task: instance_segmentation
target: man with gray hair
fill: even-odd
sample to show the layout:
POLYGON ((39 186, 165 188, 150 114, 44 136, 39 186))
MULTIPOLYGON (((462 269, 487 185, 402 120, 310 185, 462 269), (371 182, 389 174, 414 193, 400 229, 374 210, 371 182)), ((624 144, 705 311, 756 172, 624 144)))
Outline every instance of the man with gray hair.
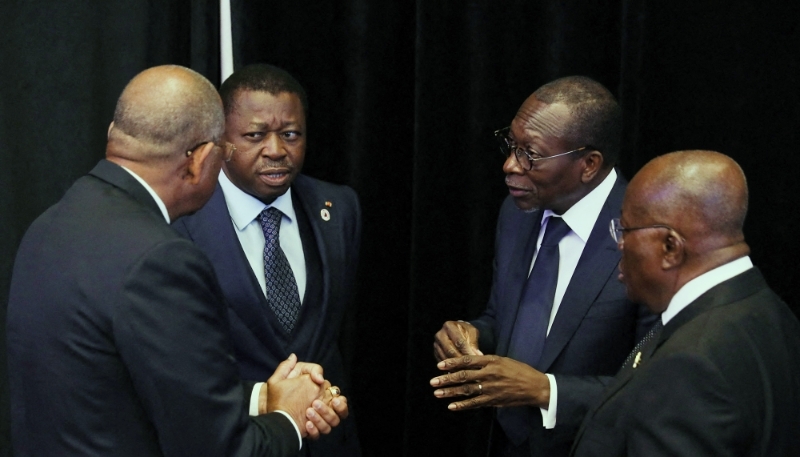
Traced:
POLYGON ((226 307, 209 259, 168 225, 171 220, 200 209, 212 194, 222 162, 233 148, 220 142, 225 120, 220 98, 213 86, 199 74, 180 66, 161 66, 141 72, 123 89, 109 130, 106 157, 88 175, 79 179, 59 202, 34 221, 22 240, 13 270, 7 320, 13 455, 106 456, 295 456, 304 437, 327 433, 347 414, 346 401, 339 410, 330 405, 332 393, 319 365, 299 362, 293 354, 283 362, 265 384, 256 400, 259 417, 248 417, 249 389, 239 378, 228 335, 226 307))
POLYGON ((523 103, 509 127, 497 131, 510 195, 501 208, 497 226, 493 286, 487 308, 479 318, 470 322, 448 321, 436 335, 433 349, 441 370, 451 372, 431 380, 436 398, 469 397, 449 404, 451 410, 497 406, 497 421, 492 433, 491 456, 566 456, 585 412, 619 368, 638 338, 644 335, 653 317, 629 300, 614 274, 620 256, 607 234, 607 221, 618 212, 626 183, 614 168, 620 149, 622 112, 612 94, 602 85, 584 76, 560 78, 539 88, 523 103))

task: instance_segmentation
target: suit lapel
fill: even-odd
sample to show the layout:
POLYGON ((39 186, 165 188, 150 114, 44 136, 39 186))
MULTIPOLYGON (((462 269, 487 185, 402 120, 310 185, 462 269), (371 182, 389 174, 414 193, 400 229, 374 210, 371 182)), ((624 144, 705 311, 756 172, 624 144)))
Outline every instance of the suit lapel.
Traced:
POLYGON ((272 328, 268 317, 272 312, 242 248, 232 223, 221 187, 218 185, 208 204, 192 218, 190 230, 194 241, 202 246, 215 267, 216 274, 227 298, 229 307, 253 333, 256 337, 267 345, 273 344, 274 339, 272 335, 279 331, 272 328))
POLYGON ((619 215, 621 203, 625 188, 624 179, 618 177, 611 192, 601 210, 562 300, 549 334, 546 340, 544 350, 537 369, 547 371, 570 340, 598 295, 611 276, 615 273, 620 257, 616 244, 610 236, 608 230, 608 220, 619 215))
MULTIPOLYGON (((335 263, 333 259, 343 257, 336 251, 344 248, 344 242, 341 238, 343 231, 339 228, 342 222, 337 216, 336 208, 326 206, 325 197, 320 195, 310 181, 304 175, 298 175, 293 184, 293 192, 300 204, 295 206, 295 211, 303 211, 312 229, 313 235, 320 258, 323 278, 322 303, 321 312, 326 313, 332 290, 341 281, 335 281, 331 278, 340 274, 341 263, 335 263), (323 219, 321 210, 326 210, 329 216, 328 220, 323 219)), ((301 320, 309 307, 304 306, 301 310, 301 320)), ((318 323, 325 319, 318 319, 318 323)), ((304 246, 304 249, 313 248, 304 246)))
POLYGON ((719 284, 706 292, 685 308, 665 325, 657 343, 650 347, 647 354, 643 353, 641 368, 622 370, 605 390, 601 399, 591 410, 587 417, 591 417, 632 380, 635 375, 652 359, 656 357, 660 348, 684 325, 704 313, 715 308, 739 301, 767 287, 765 280, 757 268, 752 268, 733 278, 719 284))

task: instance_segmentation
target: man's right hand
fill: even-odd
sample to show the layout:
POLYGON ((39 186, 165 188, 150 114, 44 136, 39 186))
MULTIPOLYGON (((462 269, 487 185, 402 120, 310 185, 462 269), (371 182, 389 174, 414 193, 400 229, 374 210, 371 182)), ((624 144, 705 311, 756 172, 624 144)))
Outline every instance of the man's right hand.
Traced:
POLYGON ((340 396, 333 399, 328 388, 332 385, 322 377, 322 369, 319 365, 301 362, 297 362, 297 357, 293 354, 286 360, 279 365, 274 373, 261 388, 266 398, 266 411, 259 412, 273 412, 277 410, 284 411, 292 417, 300 430, 302 436, 314 439, 318 438, 320 433, 326 434, 348 416, 349 411, 346 397, 340 396))
POLYGON ((439 331, 435 334, 434 349, 434 357, 439 361, 464 355, 484 355, 478 348, 478 341, 479 331, 471 324, 461 321, 447 321, 439 331))

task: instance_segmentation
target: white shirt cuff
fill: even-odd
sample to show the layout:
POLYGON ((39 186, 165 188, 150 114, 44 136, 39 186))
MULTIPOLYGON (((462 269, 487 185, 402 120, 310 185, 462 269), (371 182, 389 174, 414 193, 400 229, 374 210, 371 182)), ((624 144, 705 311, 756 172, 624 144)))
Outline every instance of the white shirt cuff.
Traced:
MULTIPOLYGON (((259 408, 259 399, 261 386, 265 383, 259 382, 255 384, 251 393, 249 408, 249 416, 258 416, 259 408)), ((302 445, 303 443, 301 434, 298 426, 295 422, 293 418, 287 413, 281 410, 274 411, 282 414, 289 419, 295 430, 298 438, 299 443, 299 449, 302 449, 302 445)))
POLYGON ((557 401, 558 392, 557 391, 557 384, 554 376, 550 374, 545 374, 548 378, 550 386, 550 393, 548 409, 540 408, 542 416, 544 428, 551 429, 555 427, 556 423, 557 401))

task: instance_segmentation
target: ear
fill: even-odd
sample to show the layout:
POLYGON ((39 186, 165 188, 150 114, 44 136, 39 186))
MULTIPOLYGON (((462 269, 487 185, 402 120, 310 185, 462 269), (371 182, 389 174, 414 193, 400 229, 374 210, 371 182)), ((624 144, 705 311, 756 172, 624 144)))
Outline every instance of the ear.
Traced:
POLYGON ((676 268, 683 264, 686 256, 686 251, 685 240, 672 230, 669 230, 665 238, 663 240, 662 251, 662 268, 665 270, 676 268))
POLYGON ((107 132, 107 138, 110 137, 110 134, 112 130, 114 127, 114 121, 112 121, 109 126, 107 132))
POLYGON ((204 174, 213 163, 212 163, 216 158, 212 152, 215 145, 213 142, 207 142, 193 151, 189 151, 192 153, 187 158, 188 163, 185 175, 190 184, 197 185, 203 178, 204 174))
POLYGON ((581 158, 583 168, 582 170, 581 179, 583 183, 587 183, 593 180, 602 167, 604 162, 604 159, 601 152, 593 150, 581 158))

